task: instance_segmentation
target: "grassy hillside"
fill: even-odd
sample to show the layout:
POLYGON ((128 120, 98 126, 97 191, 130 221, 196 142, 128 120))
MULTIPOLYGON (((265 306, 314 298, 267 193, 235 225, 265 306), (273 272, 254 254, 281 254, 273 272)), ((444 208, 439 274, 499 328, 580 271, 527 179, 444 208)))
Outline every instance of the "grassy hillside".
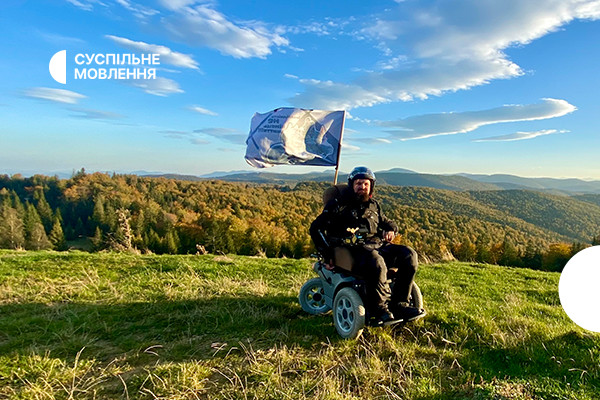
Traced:
POLYGON ((502 225, 532 237, 542 238, 549 241, 579 241, 588 242, 597 233, 600 220, 600 206, 588 202, 586 197, 575 197, 559 196, 526 190, 477 191, 461 192, 418 187, 408 188, 385 186, 379 188, 378 195, 392 204, 433 211, 441 214, 446 213, 487 223, 502 225))
POLYGON ((370 328, 356 341, 340 341, 329 316, 309 316, 302 312, 295 298, 302 283, 311 276, 310 260, 270 259, 236 256, 174 256, 0 251, 0 398, 17 399, 155 399, 370 399, 600 399, 600 335, 585 332, 569 321, 560 306, 557 291, 559 274, 465 263, 423 265, 417 276, 430 315, 414 324, 395 328, 370 328))

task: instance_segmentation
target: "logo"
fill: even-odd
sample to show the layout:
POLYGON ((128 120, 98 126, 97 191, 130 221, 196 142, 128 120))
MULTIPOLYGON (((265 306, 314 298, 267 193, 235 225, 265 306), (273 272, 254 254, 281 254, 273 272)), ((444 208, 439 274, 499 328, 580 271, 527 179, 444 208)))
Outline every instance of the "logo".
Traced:
POLYGON ((54 54, 51 59, 49 65, 49 71, 53 79, 59 83, 66 84, 66 50, 62 50, 54 54))
MULTIPOLYGON (((112 79, 121 80, 142 80, 157 79, 156 73, 157 69, 156 67, 160 65, 160 54, 131 54, 80 53, 75 56, 74 60, 76 67, 74 71, 70 69, 69 74, 76 80, 82 79, 99 80, 108 80, 112 79)), ((49 65, 49 71, 53 79, 59 83, 66 84, 67 78, 67 51, 63 50, 54 54, 51 59, 49 65)))

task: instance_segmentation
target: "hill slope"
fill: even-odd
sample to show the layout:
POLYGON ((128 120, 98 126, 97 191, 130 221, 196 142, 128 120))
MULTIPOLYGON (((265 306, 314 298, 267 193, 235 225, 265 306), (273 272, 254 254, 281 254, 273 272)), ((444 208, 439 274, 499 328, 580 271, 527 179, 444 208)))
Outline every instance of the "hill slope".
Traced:
MULTIPOLYGON (((62 234, 70 245, 83 238, 94 249, 131 247, 157 253, 194 253, 203 247, 211 253, 261 254, 301 258, 310 255, 313 250, 308 228, 322 208, 321 197, 329 182, 301 182, 294 185, 256 184, 208 180, 196 182, 162 178, 144 178, 130 175, 80 174, 68 180, 37 176, 26 179, 0 176, 0 246, 27 249, 60 248, 62 234)), ((376 191, 386 213, 399 224, 400 243, 412 246, 422 255, 431 259, 457 259, 511 265, 526 265, 559 270, 562 265, 553 261, 543 266, 544 256, 553 243, 563 242, 560 259, 569 259, 572 242, 588 243, 599 235, 600 205, 593 203, 594 195, 574 197, 558 196, 525 190, 463 191, 418 187, 406 187, 377 184, 376 191)))
POLYGON ((290 398, 341 399, 387 398, 432 399, 567 399, 590 400, 600 398, 600 336, 585 332, 569 321, 560 306, 556 290, 559 274, 475 264, 454 263, 423 266, 416 276, 424 295, 428 316, 414 324, 393 328, 368 328, 358 341, 341 341, 333 328, 330 314, 312 317, 302 312, 296 297, 303 282, 313 276, 309 260, 273 259, 233 256, 139 256, 110 253, 98 254, 0 251, 0 398, 38 399, 44 398, 113 399, 249 398, 272 399, 290 398))
MULTIPOLYGON (((471 191, 460 192, 422 188, 379 187, 378 192, 379 196, 393 204, 425 210, 432 210, 438 213, 447 213, 456 217, 460 216, 486 223, 500 224, 534 237, 542 237, 550 241, 577 241, 588 242, 596 233, 600 224, 600 205, 591 204, 587 200, 591 197, 567 197, 526 190, 471 191)), ((388 211, 395 214, 394 210, 388 211)))

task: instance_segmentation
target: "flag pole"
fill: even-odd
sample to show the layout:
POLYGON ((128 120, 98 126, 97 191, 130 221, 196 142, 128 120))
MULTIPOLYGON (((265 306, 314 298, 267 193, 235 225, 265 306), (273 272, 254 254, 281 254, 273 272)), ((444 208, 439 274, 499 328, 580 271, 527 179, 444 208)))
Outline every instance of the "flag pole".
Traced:
POLYGON ((333 185, 336 185, 338 176, 340 159, 342 147, 342 142, 344 130, 346 112, 344 109, 343 114, 343 116, 341 130, 339 143, 338 148, 336 164, 334 179, 333 185))

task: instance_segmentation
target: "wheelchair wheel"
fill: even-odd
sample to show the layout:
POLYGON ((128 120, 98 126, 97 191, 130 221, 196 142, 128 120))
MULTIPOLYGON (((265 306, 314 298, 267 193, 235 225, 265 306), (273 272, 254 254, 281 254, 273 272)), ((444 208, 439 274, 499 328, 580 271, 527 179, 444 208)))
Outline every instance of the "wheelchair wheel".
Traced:
POLYGON ((299 299, 300 304, 303 310, 308 313, 314 315, 323 314, 330 310, 330 308, 325 302, 324 291, 322 282, 320 278, 312 278, 305 283, 300 290, 299 299))
POLYGON ((416 308, 421 309, 423 308, 423 299, 421 291, 416 282, 413 282, 413 285, 412 285, 410 294, 409 305, 416 308))
POLYGON ((362 300, 358 293, 353 288, 345 287, 340 290, 335 296, 333 304, 333 316, 335 328, 341 337, 345 339, 353 339, 360 336, 365 325, 366 311, 362 300))

